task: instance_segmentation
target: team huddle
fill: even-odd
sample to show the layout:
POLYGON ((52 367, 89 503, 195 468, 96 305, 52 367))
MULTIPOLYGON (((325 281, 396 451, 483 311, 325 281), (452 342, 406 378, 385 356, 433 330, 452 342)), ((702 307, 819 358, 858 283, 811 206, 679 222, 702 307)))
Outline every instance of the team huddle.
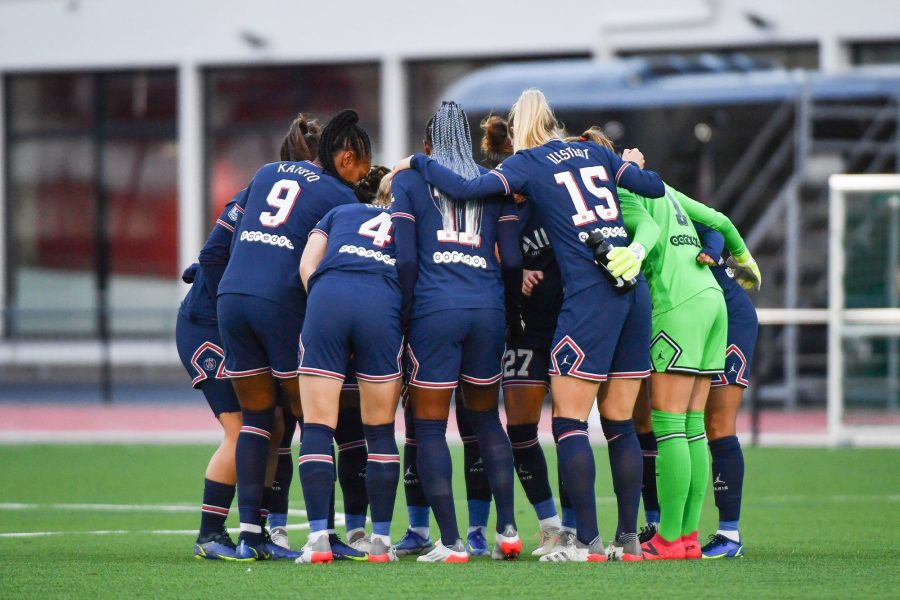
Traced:
POLYGON ((182 276, 192 287, 181 305, 176 330, 178 350, 195 388, 202 389, 225 434, 207 467, 196 558, 245 561, 290 558, 301 564, 349 560, 389 563, 414 554, 419 562, 462 563, 479 554, 512 561, 524 551, 513 507, 517 478, 539 520, 539 545, 531 552, 545 562, 598 562, 742 557, 743 546, 738 527, 743 479, 743 457, 734 426, 756 339, 757 316, 745 290, 761 285, 760 271, 730 219, 664 183, 635 148, 618 154, 599 127, 567 138, 540 90, 525 90, 511 109, 508 121, 492 115, 482 123, 481 165, 475 160, 466 114, 454 102, 444 102, 425 127, 423 150, 389 168, 371 166, 371 143, 354 110, 343 110, 323 127, 304 113, 293 121, 277 161, 263 166, 222 211, 197 261, 182 276), (597 522, 594 457, 586 420, 596 402, 606 440, 618 512, 617 530, 604 545, 597 522), (298 426, 302 429, 298 468, 309 528, 308 541, 297 551, 287 543, 288 492, 294 470, 290 443, 298 426), (453 400, 464 451, 469 527, 464 537, 457 526, 447 425, 453 400), (552 431, 557 450, 558 512, 538 431, 547 391, 552 399, 552 431), (719 528, 702 547, 697 526, 712 470, 719 528), (403 538, 391 540, 391 522, 402 472, 409 522, 403 538), (240 522, 237 545, 223 526, 236 493, 240 522), (395 436, 395 414, 402 401, 407 437, 401 457, 395 436), (346 537, 336 534, 335 482, 342 490, 346 537), (497 530, 490 548, 486 527, 493 503, 497 530), (642 496, 647 526, 637 529, 642 496), (429 525, 432 513, 440 531, 433 541, 429 525), (507 426, 499 418, 501 387, 507 426))

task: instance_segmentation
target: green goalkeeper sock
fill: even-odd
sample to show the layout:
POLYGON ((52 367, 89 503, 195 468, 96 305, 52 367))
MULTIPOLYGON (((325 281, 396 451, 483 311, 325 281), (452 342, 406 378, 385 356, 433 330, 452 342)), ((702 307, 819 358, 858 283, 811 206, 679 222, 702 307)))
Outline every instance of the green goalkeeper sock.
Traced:
POLYGON ((706 441, 704 422, 704 412, 687 412, 685 428, 691 463, 691 475, 690 486, 685 506, 681 534, 688 535, 697 530, 708 483, 710 467, 710 461, 706 441))
POLYGON ((657 440, 658 452, 656 463, 657 491, 660 509, 659 535, 667 541, 675 541, 680 539, 682 528, 682 519, 691 482, 691 460, 685 432, 686 415, 653 410, 651 417, 654 434, 657 440))

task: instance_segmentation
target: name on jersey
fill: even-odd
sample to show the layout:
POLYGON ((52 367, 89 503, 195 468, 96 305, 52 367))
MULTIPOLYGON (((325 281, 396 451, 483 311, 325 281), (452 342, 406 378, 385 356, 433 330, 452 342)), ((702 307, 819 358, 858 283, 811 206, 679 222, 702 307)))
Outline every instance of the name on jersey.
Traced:
POLYGON ((487 263, 484 257, 468 255, 457 251, 445 251, 443 252, 435 252, 433 255, 433 260, 435 264, 463 264, 475 268, 487 269, 487 263))
POLYGON ((702 245, 698 237, 690 235, 674 235, 670 237, 670 244, 674 246, 694 246, 698 248, 702 248, 702 245))
POLYGON ((354 245, 342 245, 339 250, 340 253, 353 254, 362 258, 366 258, 375 260, 387 265, 392 266, 396 265, 396 259, 387 254, 377 251, 354 245))
POLYGON ((282 235, 276 235, 268 233, 264 233, 259 231, 243 231, 240 236, 240 241, 252 242, 256 242, 278 247, 294 250, 294 246, 290 239, 282 235))
POLYGON ((281 163, 278 167, 277 173, 290 173, 299 175, 304 178, 308 182, 312 182, 320 180, 320 175, 299 164, 293 164, 281 163))
POLYGON ((557 165, 567 160, 578 157, 584 159, 589 159, 588 150, 571 147, 568 147, 561 150, 549 153, 546 158, 554 164, 557 165))
MULTIPOLYGON (((625 228, 621 226, 610 227, 594 228, 590 233, 599 232, 604 238, 627 238, 627 232, 625 228)), ((579 241, 585 242, 590 234, 583 231, 578 233, 579 241)))

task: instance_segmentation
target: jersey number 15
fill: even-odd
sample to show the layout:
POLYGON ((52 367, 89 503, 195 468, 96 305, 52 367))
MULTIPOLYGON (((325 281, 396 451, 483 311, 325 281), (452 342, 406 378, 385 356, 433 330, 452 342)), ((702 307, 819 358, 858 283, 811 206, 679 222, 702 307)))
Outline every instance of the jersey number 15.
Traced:
POLYGON ((604 221, 615 221, 620 214, 612 190, 596 184, 595 179, 603 182, 609 180, 606 170, 602 165, 581 168, 579 172, 583 185, 589 193, 605 203, 605 206, 599 204, 592 209, 588 207, 585 199, 571 171, 560 172, 555 174, 555 179, 557 183, 565 186, 576 208, 576 213, 571 217, 576 226, 583 226, 595 222, 598 217, 604 221))

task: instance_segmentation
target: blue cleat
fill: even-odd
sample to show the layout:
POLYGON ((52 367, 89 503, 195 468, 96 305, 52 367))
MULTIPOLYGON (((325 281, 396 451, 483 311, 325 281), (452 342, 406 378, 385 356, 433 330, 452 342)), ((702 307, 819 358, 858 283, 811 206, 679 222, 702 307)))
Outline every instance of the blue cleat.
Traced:
POLYGON ((273 556, 267 547, 268 543, 264 542, 256 546, 250 546, 245 540, 240 539, 235 551, 236 557, 234 560, 243 561, 251 561, 274 560, 273 556))
POLYGON ((234 560, 237 558, 235 545, 226 531, 214 535, 198 538, 194 546, 194 555, 195 559, 200 560, 204 559, 211 560, 234 560))
POLYGON ((275 543, 271 537, 270 533, 267 529, 263 529, 264 541, 261 547, 270 554, 270 560, 286 559, 295 560, 301 556, 301 552, 294 551, 287 547, 275 543))
POLYGON ((334 561, 343 560, 348 560, 368 562, 368 555, 364 552, 358 551, 341 540, 337 534, 329 534, 329 540, 334 561))
POLYGON ((467 552, 472 556, 484 556, 488 554, 489 550, 487 541, 484 532, 484 528, 480 527, 468 533, 466 547, 467 552))
POLYGON ((413 529, 409 528, 401 539, 394 547, 398 556, 417 555, 423 554, 431 550, 433 546, 431 540, 416 533, 413 529))
POLYGON ((709 535, 709 540, 707 544, 703 546, 701 550, 703 559, 742 558, 744 554, 743 546, 741 542, 736 542, 720 534, 709 535))

